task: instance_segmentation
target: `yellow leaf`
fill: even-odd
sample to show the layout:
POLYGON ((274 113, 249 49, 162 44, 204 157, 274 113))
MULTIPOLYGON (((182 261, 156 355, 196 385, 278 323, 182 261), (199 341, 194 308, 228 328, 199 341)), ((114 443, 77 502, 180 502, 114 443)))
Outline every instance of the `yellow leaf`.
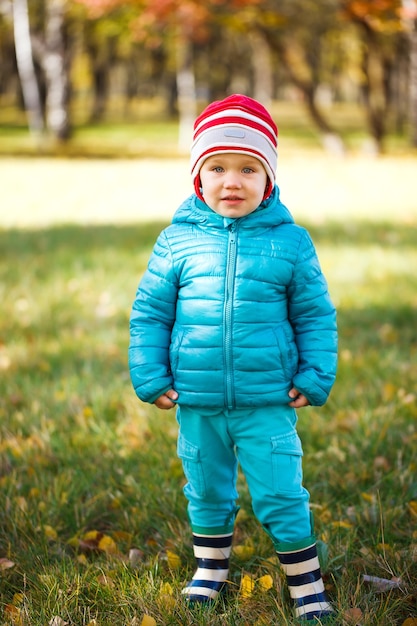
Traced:
POLYGON ((117 553, 117 546, 113 539, 109 536, 107 535, 103 535, 98 544, 98 548, 103 551, 109 554, 113 554, 117 553))
POLYGON ((335 528, 343 528, 348 529, 353 528, 353 524, 351 522, 342 520, 338 520, 340 521, 336 521, 332 522, 332 526, 335 528))
POLYGON ((395 396, 397 391, 397 387, 392 383, 388 382, 383 385, 383 396, 385 401, 391 401, 395 396))
POLYGON ((78 536, 74 536, 68 540, 67 543, 70 546, 74 548, 77 548, 79 544, 79 540, 78 536))
POLYGON ((20 592, 18 592, 13 595, 13 604, 16 605, 22 604, 24 600, 24 594, 20 592))
POLYGON ((157 626, 157 623, 155 619, 150 616, 145 614, 143 618, 140 626, 157 626))
POLYGON ((161 589, 161 594, 169 595, 172 596, 173 594, 173 589, 170 583, 168 582, 166 582, 162 584, 161 589))
POLYGON ((262 591, 266 592, 266 591, 270 590, 273 586, 273 579, 271 575, 267 574, 258 579, 258 583, 262 591))
POLYGON ((76 559, 79 564, 84 565, 88 564, 88 562, 87 557, 83 554, 79 554, 76 559))
POLYGON ((414 517, 417 517, 417 501, 410 501, 408 504, 409 509, 411 513, 414 517))
POLYGON ((272 616, 264 614, 266 615, 260 615, 260 617, 256 620, 255 625, 256 626, 270 626, 271 622, 271 617, 272 616))
POLYGON ((365 492, 362 492, 361 495, 364 500, 370 503, 374 503, 375 501, 375 497, 373 494, 369 494, 365 492))
POLYGON ((91 530, 84 534, 83 539, 85 541, 94 541, 98 540, 98 539, 101 534, 99 531, 95 530, 91 530))
POLYGON ((402 626, 417 626, 417 618, 410 617, 412 618, 407 618, 402 624, 402 626))
POLYGON ((233 548, 234 555, 235 554, 239 559, 244 560, 248 560, 254 555, 255 551, 254 547, 250 545, 238 545, 233 548))
POLYGON ((239 592, 241 597, 244 598, 249 598, 253 593, 255 584, 254 580, 251 575, 244 574, 241 579, 240 584, 240 588, 239 592))
POLYGON ((49 525, 44 525, 43 527, 43 531, 48 540, 56 540, 58 536, 56 530, 52 527, 49 525))
POLYGON ((111 533, 113 537, 116 542, 125 542, 129 543, 131 542, 133 538, 133 534, 125 531, 115 531, 111 533))
POLYGON ((6 604, 5 608, 4 606, 4 611, 7 617, 11 622, 14 626, 23 626, 23 617, 20 609, 17 607, 11 604, 6 604))
POLYGON ((181 565, 181 560, 179 556, 174 552, 170 550, 167 550, 166 553, 168 564, 171 569, 178 569, 181 565))

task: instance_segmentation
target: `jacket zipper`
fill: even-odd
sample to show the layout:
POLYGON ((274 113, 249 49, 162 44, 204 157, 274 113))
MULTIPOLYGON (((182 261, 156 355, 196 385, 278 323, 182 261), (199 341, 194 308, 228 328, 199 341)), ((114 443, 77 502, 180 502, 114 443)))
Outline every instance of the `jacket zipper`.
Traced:
POLYGON ((225 288, 224 309, 223 339, 224 343, 224 358, 225 380, 225 406, 230 409, 235 408, 233 364, 233 338, 232 334, 233 320, 233 305, 237 250, 237 225, 234 221, 229 227, 226 274, 225 288))

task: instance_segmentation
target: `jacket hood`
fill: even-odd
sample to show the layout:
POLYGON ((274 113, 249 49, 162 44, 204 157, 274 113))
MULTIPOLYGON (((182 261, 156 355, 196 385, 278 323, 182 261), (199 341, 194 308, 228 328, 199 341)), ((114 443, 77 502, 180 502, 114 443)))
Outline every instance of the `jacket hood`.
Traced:
POLYGON ((286 223, 294 223, 294 220, 290 212, 287 208, 280 200, 280 192, 278 186, 275 185, 273 191, 269 197, 261 203, 257 209, 251 213, 241 218, 226 218, 214 212, 207 204, 201 201, 194 193, 183 202, 175 213, 173 217, 172 223, 191 223, 222 229, 227 227, 234 222, 239 222, 239 228, 252 229, 265 228, 277 226, 286 223))

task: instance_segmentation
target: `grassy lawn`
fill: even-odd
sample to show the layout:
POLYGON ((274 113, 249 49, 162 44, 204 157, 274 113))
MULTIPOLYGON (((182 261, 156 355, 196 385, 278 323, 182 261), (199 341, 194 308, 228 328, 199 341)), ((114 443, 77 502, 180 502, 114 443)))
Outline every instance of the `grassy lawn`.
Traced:
MULTIPOLYGON (((127 368, 128 318, 136 287, 156 237, 183 196, 190 191, 187 160, 110 160, 1 159, 2 198, 0 212, 0 543, 0 623, 24 626, 105 626, 293 624, 290 606, 271 544, 253 517, 245 481, 240 477, 240 506, 232 563, 230 592, 213 611, 191 611, 181 602, 180 591, 194 567, 182 487, 184 482, 176 451, 175 416, 138 402, 131 388, 127 368), (253 592, 244 597, 240 583, 246 574, 256 580, 253 592)), ((337 383, 326 407, 301 410, 299 424, 305 450, 305 482, 310 491, 326 584, 333 602, 341 613, 340 625, 384 626, 417 624, 417 337, 416 158, 397 157, 372 160, 359 157, 336 162, 314 152, 289 152, 280 161, 284 200, 313 236, 339 312, 340 364, 337 383), (392 581, 382 587, 364 579, 364 574, 392 581)))

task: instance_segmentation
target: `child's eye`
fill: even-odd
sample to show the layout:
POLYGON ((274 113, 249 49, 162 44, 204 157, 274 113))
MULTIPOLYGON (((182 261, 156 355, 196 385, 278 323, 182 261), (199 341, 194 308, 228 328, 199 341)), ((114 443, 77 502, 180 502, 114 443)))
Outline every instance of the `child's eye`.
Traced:
POLYGON ((216 166, 211 169, 215 172, 216 172, 220 173, 224 171, 222 167, 220 166, 216 166))
POLYGON ((242 172, 246 174, 249 174, 253 172, 254 171, 253 169, 249 167, 246 167, 242 169, 242 172))

